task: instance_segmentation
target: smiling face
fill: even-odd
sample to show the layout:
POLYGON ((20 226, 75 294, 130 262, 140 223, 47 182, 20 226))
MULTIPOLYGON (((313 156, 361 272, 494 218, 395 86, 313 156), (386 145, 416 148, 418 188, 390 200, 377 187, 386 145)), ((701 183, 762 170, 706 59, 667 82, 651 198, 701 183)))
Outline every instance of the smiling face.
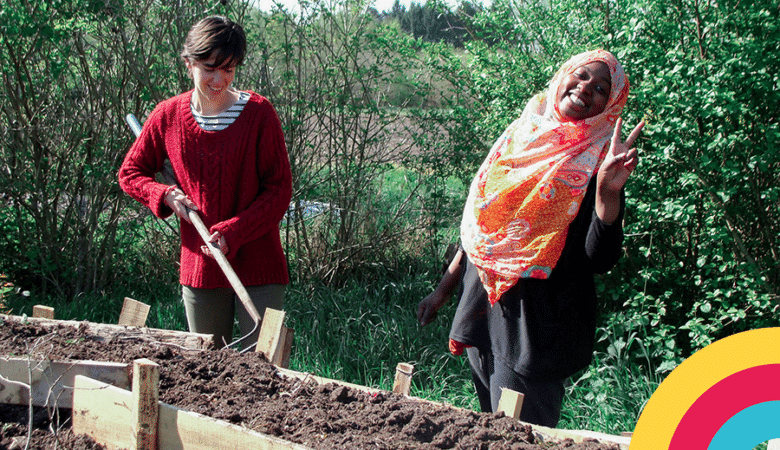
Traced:
POLYGON ((610 98, 611 82, 609 67, 604 62, 596 61, 579 67, 563 79, 557 93, 558 108, 562 116, 570 120, 580 120, 593 117, 603 112, 610 98))
POLYGON ((194 81, 195 89, 193 96, 193 103, 198 107, 204 109, 202 113, 209 114, 214 112, 205 110, 215 108, 219 111, 225 104, 232 104, 233 98, 229 89, 234 79, 236 66, 234 62, 230 60, 226 60, 220 67, 214 67, 216 55, 212 54, 210 58, 206 60, 196 60, 189 58, 186 59, 186 64, 194 81))

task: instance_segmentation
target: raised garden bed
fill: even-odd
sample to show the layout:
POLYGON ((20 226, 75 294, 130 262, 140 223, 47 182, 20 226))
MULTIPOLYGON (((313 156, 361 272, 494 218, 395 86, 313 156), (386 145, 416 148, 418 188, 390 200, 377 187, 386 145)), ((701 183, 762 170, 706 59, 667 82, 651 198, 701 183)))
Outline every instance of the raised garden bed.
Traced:
MULTIPOLYGON (((203 415, 257 433, 293 444, 288 448, 329 449, 428 449, 442 448, 495 449, 618 449, 627 447, 627 440, 612 436, 598 435, 606 443, 583 438, 580 434, 529 426, 502 414, 479 413, 388 392, 358 387, 280 369, 255 353, 241 354, 232 350, 205 350, 201 336, 182 334, 195 349, 189 349, 185 342, 163 337, 150 330, 120 327, 101 335, 94 332, 104 325, 23 319, 13 316, 0 316, 0 355, 28 358, 32 361, 96 361, 132 364, 137 359, 149 359, 159 365, 159 401, 182 410, 203 415), (568 434, 572 439, 558 439, 568 434)), ((38 408, 39 427, 50 428, 33 432, 30 448, 54 448, 51 443, 56 438, 60 443, 59 448, 91 449, 88 439, 74 435, 70 429, 69 410, 59 409, 60 425, 47 419, 45 408, 38 408)), ((28 419, 26 406, 12 407, 4 405, 1 419, 0 448, 24 448, 28 419)))

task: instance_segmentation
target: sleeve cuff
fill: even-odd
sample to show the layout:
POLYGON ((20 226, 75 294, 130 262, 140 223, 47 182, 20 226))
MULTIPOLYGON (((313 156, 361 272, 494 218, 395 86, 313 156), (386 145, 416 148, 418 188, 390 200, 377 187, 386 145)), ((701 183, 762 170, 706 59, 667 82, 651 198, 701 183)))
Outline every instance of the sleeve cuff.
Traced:
POLYGON ((173 214, 173 210, 165 203, 165 196, 169 190, 176 186, 170 186, 163 184, 155 184, 153 190, 152 197, 154 206, 152 210, 157 217, 164 219, 173 214))

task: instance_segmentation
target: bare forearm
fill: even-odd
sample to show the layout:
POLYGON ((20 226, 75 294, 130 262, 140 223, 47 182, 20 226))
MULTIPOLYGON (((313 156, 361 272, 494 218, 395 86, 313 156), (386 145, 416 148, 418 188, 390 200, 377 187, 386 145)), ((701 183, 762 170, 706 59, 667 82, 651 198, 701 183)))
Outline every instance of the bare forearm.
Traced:
POLYGON ((443 277, 436 289, 442 295, 448 299, 457 285, 459 280, 460 267, 460 263, 463 256, 463 250, 459 249, 455 255, 443 277))
POLYGON ((434 318, 438 309, 442 307, 450 298, 458 283, 460 278, 460 263, 463 256, 463 251, 459 249, 446 270, 444 275, 434 291, 425 298, 418 304, 417 315, 418 320, 421 326, 423 326, 431 322, 434 318))

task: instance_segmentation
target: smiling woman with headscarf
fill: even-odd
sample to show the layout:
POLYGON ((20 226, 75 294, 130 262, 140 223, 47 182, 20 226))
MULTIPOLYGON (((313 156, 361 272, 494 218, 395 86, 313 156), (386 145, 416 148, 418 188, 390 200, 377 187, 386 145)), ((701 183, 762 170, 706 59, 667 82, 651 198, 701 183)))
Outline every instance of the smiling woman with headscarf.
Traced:
POLYGON ((601 49, 576 55, 561 66, 546 91, 535 96, 527 104, 520 118, 511 124, 493 146, 471 184, 461 224, 462 247, 436 291, 419 303, 418 318, 424 326, 461 280, 461 296, 450 334, 450 350, 459 355, 466 349, 482 410, 495 411, 504 386, 525 394, 520 420, 553 427, 559 420, 566 378, 589 365, 592 356, 597 308, 593 274, 609 271, 619 259, 622 243, 623 186, 637 164, 637 151, 631 148, 645 123, 639 123, 625 142, 621 142, 621 114, 628 96, 629 84, 622 67, 612 54, 601 49))

